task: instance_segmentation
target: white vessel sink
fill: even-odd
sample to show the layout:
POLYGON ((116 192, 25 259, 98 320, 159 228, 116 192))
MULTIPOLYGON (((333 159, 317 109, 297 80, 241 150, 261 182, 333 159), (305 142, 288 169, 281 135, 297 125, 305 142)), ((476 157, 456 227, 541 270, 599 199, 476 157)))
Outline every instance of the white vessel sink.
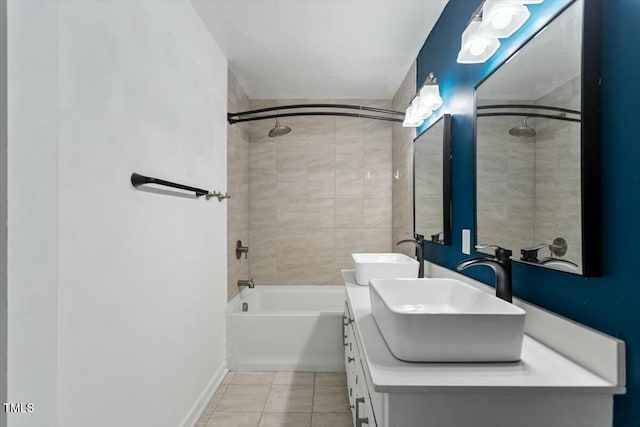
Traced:
POLYGON ((352 253, 355 266, 355 273, 356 281, 358 285, 368 286, 371 279, 406 278, 418 278, 419 262, 403 254, 393 253, 352 253))
POLYGON ((520 360, 524 330, 525 310, 455 279, 420 279, 375 279, 370 282, 370 294, 372 314, 379 329, 393 355, 398 359, 415 362, 501 362, 520 360))

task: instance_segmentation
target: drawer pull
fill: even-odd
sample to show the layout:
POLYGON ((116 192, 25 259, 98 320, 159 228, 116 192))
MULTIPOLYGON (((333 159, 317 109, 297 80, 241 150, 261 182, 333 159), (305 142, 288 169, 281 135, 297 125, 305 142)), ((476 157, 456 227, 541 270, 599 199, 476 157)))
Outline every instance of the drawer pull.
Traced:
POLYGON ((360 417, 359 407, 360 407, 359 403, 365 403, 365 398, 363 397, 359 397, 361 398, 356 398, 355 402, 356 416, 356 423, 355 427, 360 427, 364 424, 369 425, 369 422, 368 417, 360 417))
POLYGON ((354 357, 350 357, 350 355, 347 359, 348 363, 350 363, 356 360, 355 359, 354 357))

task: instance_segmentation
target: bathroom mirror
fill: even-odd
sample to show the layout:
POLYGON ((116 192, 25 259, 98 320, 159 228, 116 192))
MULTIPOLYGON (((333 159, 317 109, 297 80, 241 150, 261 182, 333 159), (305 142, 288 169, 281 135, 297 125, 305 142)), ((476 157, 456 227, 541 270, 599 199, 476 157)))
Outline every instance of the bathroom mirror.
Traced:
MULTIPOLYGON (((599 49, 597 3, 578 0, 571 3, 476 87, 475 195, 476 245, 497 245, 513 251, 513 260, 571 273, 592 276, 596 274, 600 248, 599 193, 599 49)), ((493 254, 491 247, 477 251, 493 254)))
POLYGON ((451 238, 450 163, 450 138, 451 118, 450 114, 445 114, 414 140, 414 233, 423 237, 426 242, 442 245, 449 245, 451 238))

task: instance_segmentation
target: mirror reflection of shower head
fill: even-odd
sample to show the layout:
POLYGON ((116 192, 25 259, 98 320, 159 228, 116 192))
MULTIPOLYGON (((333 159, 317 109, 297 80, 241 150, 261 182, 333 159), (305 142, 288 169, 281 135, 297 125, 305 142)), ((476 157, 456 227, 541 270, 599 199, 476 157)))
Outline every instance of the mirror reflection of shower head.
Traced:
POLYGON ((532 137, 536 135, 536 131, 532 128, 527 125, 528 115, 523 120, 522 126, 513 127, 508 131, 512 136, 519 137, 532 137))
POLYGON ((276 123, 274 127, 268 132, 268 136, 271 137, 278 137, 283 136, 291 132, 291 128, 287 126, 282 126, 279 124, 279 120, 280 119, 276 118, 276 123))

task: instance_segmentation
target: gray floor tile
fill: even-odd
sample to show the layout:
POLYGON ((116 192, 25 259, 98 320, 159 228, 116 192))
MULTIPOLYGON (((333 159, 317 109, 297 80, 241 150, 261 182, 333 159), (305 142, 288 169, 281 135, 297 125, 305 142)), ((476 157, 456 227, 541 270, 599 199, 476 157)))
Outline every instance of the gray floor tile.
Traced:
POLYGON ((265 385, 228 385, 222 397, 216 406, 215 411, 230 412, 262 412, 271 386, 265 385))
POLYGON ((301 412, 310 413, 312 410, 313 396, 313 386, 308 386, 272 385, 264 410, 266 412, 301 412))

